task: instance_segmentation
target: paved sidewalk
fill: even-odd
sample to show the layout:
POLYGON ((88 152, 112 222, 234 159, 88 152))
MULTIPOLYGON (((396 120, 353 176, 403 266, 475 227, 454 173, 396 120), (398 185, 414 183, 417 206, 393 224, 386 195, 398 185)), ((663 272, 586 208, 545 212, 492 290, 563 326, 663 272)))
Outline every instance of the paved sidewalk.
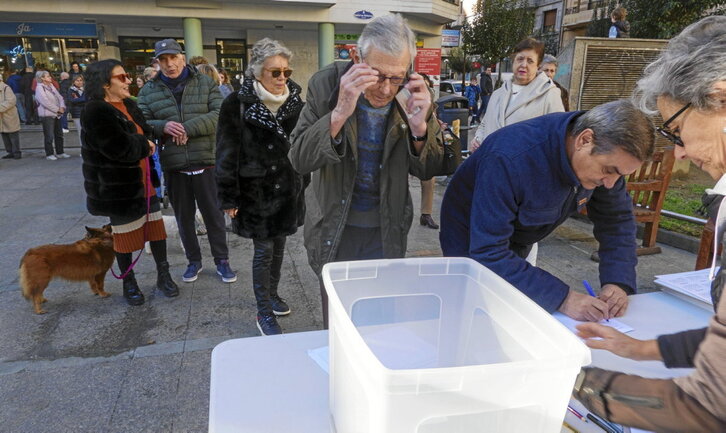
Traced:
MULTIPOLYGON (((142 307, 130 307, 122 300, 120 283, 108 274, 105 287, 112 297, 99 299, 83 284, 54 280, 46 291, 48 314, 35 315, 30 304, 20 295, 16 276, 19 260, 28 248, 48 243, 71 243, 83 237, 85 226, 101 226, 107 220, 86 214, 77 133, 73 130, 64 136, 70 159, 45 161, 40 131, 24 130, 21 135, 22 160, 0 160, 0 270, 0 431, 18 433, 71 432, 207 432, 211 348, 229 338, 257 336, 254 296, 251 287, 252 242, 228 233, 231 263, 239 277, 235 284, 223 284, 216 275, 205 235, 201 237, 205 267, 196 283, 182 283, 181 279, 186 263, 178 238, 169 238, 168 251, 172 273, 182 292, 178 298, 166 298, 151 288, 156 284, 152 257, 144 255, 138 265, 138 280, 148 300, 142 307)), ((317 279, 308 266, 300 232, 288 239, 279 292, 291 305, 292 314, 279 320, 286 333, 321 329, 320 303, 317 279)), ((576 288, 584 278, 597 281, 597 265, 588 258, 597 247, 587 223, 570 220, 540 245, 539 264, 576 288)), ((654 291, 653 275, 692 270, 695 255, 663 245, 663 254, 640 258, 638 282, 641 291, 654 291)), ((411 188, 416 209, 407 256, 440 256, 438 232, 418 225, 419 181, 412 178, 411 188)), ((436 221, 444 187, 436 186, 436 221)))

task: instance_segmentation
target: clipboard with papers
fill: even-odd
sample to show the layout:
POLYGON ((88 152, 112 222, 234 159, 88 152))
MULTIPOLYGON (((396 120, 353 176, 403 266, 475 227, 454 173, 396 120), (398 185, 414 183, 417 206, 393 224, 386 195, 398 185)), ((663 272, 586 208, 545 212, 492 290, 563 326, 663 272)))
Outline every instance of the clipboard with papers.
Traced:
MULTIPOLYGON (((670 293, 707 310, 713 311, 713 304, 710 293, 711 283, 710 273, 711 269, 707 268, 701 270, 656 276, 655 283, 664 291, 670 293)), ((717 267, 714 274, 718 271, 717 267)))

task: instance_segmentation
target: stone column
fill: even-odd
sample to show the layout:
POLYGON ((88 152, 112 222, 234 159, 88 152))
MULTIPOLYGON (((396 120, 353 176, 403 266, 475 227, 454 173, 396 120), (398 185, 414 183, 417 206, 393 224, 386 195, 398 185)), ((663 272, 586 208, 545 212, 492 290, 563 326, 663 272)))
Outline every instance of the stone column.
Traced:
POLYGON ((320 69, 334 61, 334 50, 335 38, 334 36, 335 28, 333 23, 318 23, 318 61, 320 69))
POLYGON ((203 46, 202 33, 201 20, 197 18, 183 18, 184 39, 185 45, 185 53, 187 61, 195 56, 203 56, 203 46))

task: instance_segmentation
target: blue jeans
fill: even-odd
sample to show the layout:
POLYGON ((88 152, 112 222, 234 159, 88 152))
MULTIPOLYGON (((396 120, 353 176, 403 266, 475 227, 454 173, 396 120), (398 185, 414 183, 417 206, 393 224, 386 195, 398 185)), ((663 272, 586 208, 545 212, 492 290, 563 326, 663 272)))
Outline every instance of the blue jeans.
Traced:
POLYGON ((482 102, 480 108, 479 106, 478 118, 482 119, 484 116, 490 99, 491 95, 482 95, 481 98, 482 102))
POLYGON ((18 112, 20 121, 23 123, 26 123, 25 104, 25 98, 23 94, 21 93, 15 93, 16 99, 16 105, 18 112))

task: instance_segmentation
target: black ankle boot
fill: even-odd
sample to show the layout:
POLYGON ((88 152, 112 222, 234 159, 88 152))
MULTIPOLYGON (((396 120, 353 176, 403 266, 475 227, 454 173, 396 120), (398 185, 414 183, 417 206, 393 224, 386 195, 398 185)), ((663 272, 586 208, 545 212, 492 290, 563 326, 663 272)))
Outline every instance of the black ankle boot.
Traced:
POLYGON ((178 287, 172 278, 169 272, 169 266, 168 262, 164 261, 157 264, 157 287, 165 296, 170 297, 175 297, 179 295, 179 291, 178 287))
POLYGON ((136 306, 141 305, 145 302, 145 298, 143 294, 139 288, 137 283, 133 272, 129 272, 123 279, 123 295, 129 305, 136 306))

